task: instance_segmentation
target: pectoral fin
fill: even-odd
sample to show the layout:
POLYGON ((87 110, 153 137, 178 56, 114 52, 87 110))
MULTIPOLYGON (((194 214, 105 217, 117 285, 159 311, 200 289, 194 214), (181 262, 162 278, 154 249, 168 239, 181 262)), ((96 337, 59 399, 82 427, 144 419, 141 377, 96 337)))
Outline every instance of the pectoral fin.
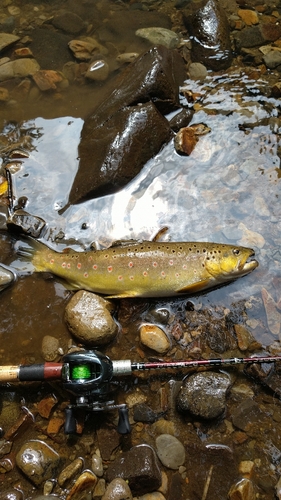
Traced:
POLYGON ((104 298, 109 299, 117 299, 130 298, 139 297, 142 295, 136 291, 132 291, 130 292, 123 292, 119 294, 107 296, 104 298))
POLYGON ((177 293, 182 294, 187 294, 185 293, 191 294, 196 293, 205 289, 209 287, 210 285, 210 279, 206 279, 199 282, 194 283, 183 288, 176 290, 177 293))

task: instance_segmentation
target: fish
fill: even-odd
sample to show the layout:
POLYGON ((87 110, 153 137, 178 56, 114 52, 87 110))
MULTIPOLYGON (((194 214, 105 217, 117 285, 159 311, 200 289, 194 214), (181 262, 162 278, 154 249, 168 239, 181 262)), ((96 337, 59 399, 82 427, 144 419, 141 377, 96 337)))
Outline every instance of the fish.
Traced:
POLYGON ((139 297, 168 297, 186 294, 190 295, 228 283, 253 271, 258 265, 258 261, 252 258, 255 254, 253 249, 244 247, 205 242, 187 242, 129 241, 123 244, 119 243, 106 249, 99 250, 77 251, 70 249, 60 252, 52 249, 40 241, 32 239, 31 245, 26 248, 21 246, 17 249, 18 253, 30 259, 36 272, 48 272, 64 280, 74 289, 83 289, 115 299, 139 297))

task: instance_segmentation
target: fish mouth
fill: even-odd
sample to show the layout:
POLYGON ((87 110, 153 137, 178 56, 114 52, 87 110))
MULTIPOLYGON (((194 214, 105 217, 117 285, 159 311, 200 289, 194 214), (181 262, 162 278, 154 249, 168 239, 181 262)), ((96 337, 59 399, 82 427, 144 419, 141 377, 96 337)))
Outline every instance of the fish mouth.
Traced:
POLYGON ((259 264, 257 260, 252 258, 253 257, 255 256, 255 252, 252 250, 246 261, 241 263, 238 269, 240 271, 238 272, 247 273, 253 271, 259 264))

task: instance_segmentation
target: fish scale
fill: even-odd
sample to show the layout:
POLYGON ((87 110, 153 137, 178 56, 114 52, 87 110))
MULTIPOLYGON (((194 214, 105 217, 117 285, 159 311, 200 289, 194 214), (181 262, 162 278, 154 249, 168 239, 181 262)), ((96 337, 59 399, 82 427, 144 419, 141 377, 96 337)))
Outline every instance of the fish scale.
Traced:
POLYGON ((84 289, 105 295, 111 298, 136 297, 155 297, 172 296, 180 294, 192 294, 202 290, 217 286, 247 274, 258 266, 258 262, 251 258, 254 254, 254 250, 244 247, 205 242, 173 242, 161 243, 153 241, 125 244, 114 246, 104 250, 80 252, 69 249, 61 253, 51 249, 39 241, 32 240, 30 249, 19 249, 19 253, 32 257, 32 262, 36 272, 50 272, 57 276, 66 280, 73 288, 84 289))

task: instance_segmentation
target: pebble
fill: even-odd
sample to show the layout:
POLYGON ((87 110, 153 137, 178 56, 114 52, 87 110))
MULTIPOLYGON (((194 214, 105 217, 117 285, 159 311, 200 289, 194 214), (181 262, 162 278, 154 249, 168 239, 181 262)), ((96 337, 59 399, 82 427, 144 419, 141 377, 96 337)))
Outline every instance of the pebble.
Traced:
POLYGON ((13 78, 20 78, 30 76, 37 72, 40 68, 39 65, 35 59, 27 58, 23 58, 21 59, 17 59, 13 61, 10 61, 4 64, 0 65, 0 81, 4 81, 13 78))
POLYGON ((206 66, 199 62, 194 62, 189 65, 188 70, 189 75, 190 79, 198 81, 203 81, 206 77, 208 73, 206 66))
POLYGON ((238 346, 241 351, 245 351, 248 350, 253 352, 261 348, 262 347, 260 343, 256 341, 256 340, 253 336, 245 326, 241 324, 234 324, 234 329, 237 339, 238 346))
POLYGON ((103 60, 97 60, 90 64, 90 65, 85 75, 86 78, 96 81, 102 81, 106 80, 109 74, 109 66, 107 62, 103 60))
POLYGON ((162 45, 170 49, 176 48, 179 44, 180 40, 179 36, 174 32, 165 28, 157 27, 151 27, 149 28, 142 28, 137 30, 135 34, 140 37, 145 39, 149 41, 154 45, 162 45))
POLYGON ((174 145, 177 152, 177 153, 187 155, 189 156, 192 152, 196 145, 198 141, 198 138, 194 130, 190 127, 183 127, 185 128, 181 128, 174 138, 174 145))
POLYGON ((4 49, 8 47, 19 40, 19 37, 15 35, 7 33, 0 33, 0 52, 4 49))
POLYGON ((57 90, 57 84, 61 82, 62 82, 63 78, 61 74, 60 75, 57 71, 51 70, 40 70, 33 74, 33 79, 41 91, 57 90))
POLYGON ((79 290, 71 299, 67 305, 65 311, 65 320, 71 333, 82 343, 88 345, 98 346, 106 344, 113 340, 116 336, 118 328, 109 311, 112 310, 112 304, 108 301, 99 296, 87 291, 79 290))
POLYGON ((35 486, 39 486, 48 479, 52 478, 60 462, 60 458, 57 452, 45 443, 38 440, 31 440, 24 443, 16 456, 16 464, 35 486))
POLYGON ((274 69, 280 65, 281 65, 281 51, 277 50, 272 50, 263 56, 264 64, 270 69, 274 69))
POLYGON ((243 9, 239 9, 237 13, 238 15, 243 21, 247 26, 255 25, 259 23, 259 18, 257 12, 253 10, 243 9))
POLYGON ((120 54, 116 57, 116 61, 119 63, 123 64, 126 63, 130 63, 135 61, 139 55, 139 53, 134 52, 132 53, 126 53, 120 54))
POLYGON ((99 479, 93 493, 93 497, 94 499, 97 497, 102 497, 104 494, 106 490, 106 483, 104 479, 99 479))
POLYGON ((184 379, 182 386, 177 397, 177 405, 180 410, 184 411, 188 411, 195 416, 207 419, 212 419, 221 415, 225 408, 225 402, 226 394, 231 382, 228 375, 211 371, 208 372, 196 373, 189 376, 184 379))
POLYGON ((165 333, 161 328, 155 325, 146 324, 141 326, 140 331, 140 340, 142 344, 151 349, 161 354, 166 354, 169 349, 171 345, 170 342, 165 333))
POLYGON ((82 458, 78 458, 75 460, 70 464, 62 470, 58 477, 58 483, 60 487, 64 487, 67 482, 74 478, 74 476, 80 472, 83 466, 83 462, 82 458))
POLYGON ((130 489, 127 483, 124 479, 120 478, 115 478, 109 483, 103 496, 102 495, 102 500, 133 500, 133 497, 130 489))
POLYGON ((98 477, 102 477, 104 472, 103 467, 103 463, 101 457, 95 453, 92 456, 92 461, 91 466, 92 470, 96 475, 98 477))
POLYGON ((162 434, 156 438, 156 448, 158 457, 163 465, 171 469, 177 470, 185 461, 185 450, 183 444, 175 437, 169 434, 162 434))
POLYGON ((77 500, 81 498, 82 494, 85 490, 89 491, 93 491, 97 483, 97 477, 92 471, 86 470, 78 477, 71 489, 66 497, 66 500, 77 500))
POLYGON ((83 40, 73 40, 68 43, 70 49, 73 53, 75 57, 80 60, 89 60, 96 54, 105 54, 108 52, 106 48, 100 45, 94 38, 87 38, 83 40))
POLYGON ((133 393, 128 395, 126 398, 126 403, 129 408, 133 408, 135 405, 145 403, 147 399, 147 396, 141 391, 137 388, 133 393))
POLYGON ((253 483, 250 479, 244 478, 237 483, 232 486, 228 494, 228 499, 231 500, 255 500, 257 491, 253 483))
POLYGON ((45 361, 55 361, 58 357, 59 341, 58 339, 54 337, 49 335, 45 335, 42 340, 42 345, 41 349, 42 355, 45 361))

